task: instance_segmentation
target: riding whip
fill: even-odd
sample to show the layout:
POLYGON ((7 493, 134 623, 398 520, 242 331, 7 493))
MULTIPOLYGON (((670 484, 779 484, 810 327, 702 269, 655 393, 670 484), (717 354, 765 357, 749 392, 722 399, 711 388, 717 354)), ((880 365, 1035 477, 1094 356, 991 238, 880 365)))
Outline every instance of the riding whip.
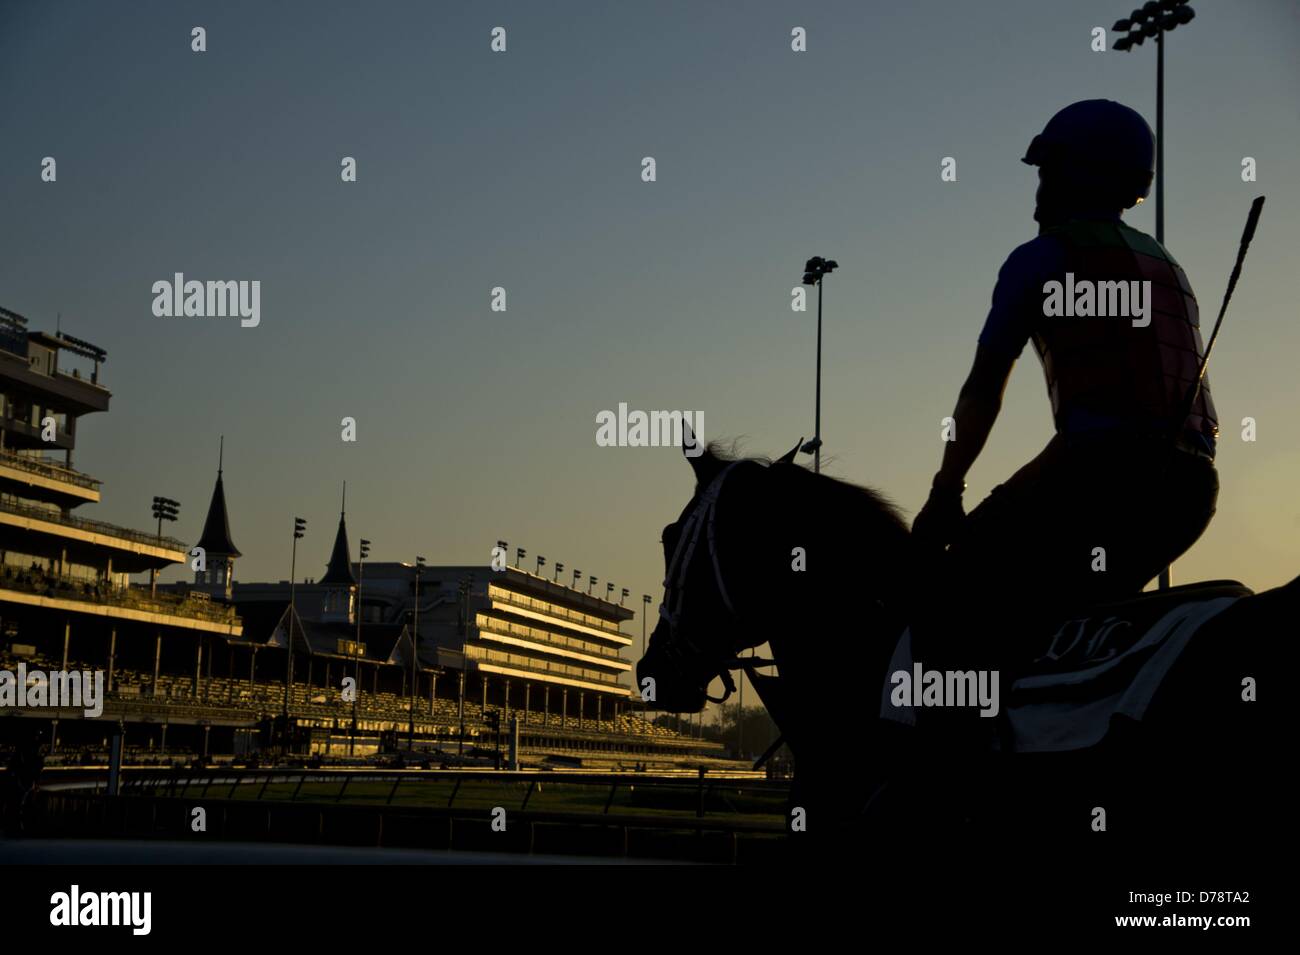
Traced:
POLYGON ((1219 332, 1230 299, 1239 278, 1246 253, 1255 233, 1266 197, 1260 196, 1253 201, 1241 239, 1235 262, 1217 318, 1200 364, 1197 376, 1187 394, 1174 434, 1175 439, 1191 415, 1205 376, 1210 356, 1219 332))

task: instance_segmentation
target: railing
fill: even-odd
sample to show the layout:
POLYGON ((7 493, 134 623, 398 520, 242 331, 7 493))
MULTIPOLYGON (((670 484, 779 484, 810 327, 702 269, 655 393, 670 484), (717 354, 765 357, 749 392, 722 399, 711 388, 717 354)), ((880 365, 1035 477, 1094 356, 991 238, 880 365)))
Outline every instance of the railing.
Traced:
POLYGON ((86 385, 106 391, 109 390, 98 382, 97 377, 94 373, 89 377, 84 376, 79 369, 75 368, 71 369, 59 368, 55 370, 58 376, 68 379, 82 385, 86 385))
POLYGON ((673 773, 492 772, 483 770, 247 769, 123 768, 117 796, 106 796, 107 772, 68 771, 66 780, 47 786, 16 821, 34 835, 67 839, 93 837, 182 839, 189 829, 196 799, 207 807, 208 827, 203 851, 213 852, 212 843, 255 841, 274 833, 278 842, 520 853, 679 859, 704 862, 779 861, 785 854, 790 783, 743 771, 673 773), (510 827, 500 832, 487 825, 501 807, 509 813, 510 827))
MULTIPOLYGON (((307 795, 341 802, 353 782, 391 784, 383 803, 391 805, 402 783, 428 789, 453 784, 444 806, 452 809, 461 795, 464 804, 472 806, 481 801, 482 793, 469 789, 490 790, 500 794, 486 802, 510 802, 509 795, 522 800, 514 811, 525 812, 542 785, 573 789, 596 787, 609 792, 599 815, 609 815, 617 793, 685 797, 672 800, 696 819, 710 814, 728 816, 776 816, 775 825, 763 824, 754 828, 781 831, 781 818, 790 783, 766 778, 762 772, 745 769, 697 771, 660 775, 533 771, 484 774, 476 772, 470 785, 464 771, 419 769, 299 768, 248 769, 214 766, 201 769, 168 767, 160 770, 135 770, 126 772, 121 795, 159 794, 165 788, 169 794, 184 797, 191 787, 202 787, 205 794, 215 785, 230 798, 243 787, 252 801, 297 801, 306 783, 318 787, 338 785, 337 792, 311 792, 307 795), (736 808, 735 803, 748 804, 748 812, 736 808), (271 785, 283 788, 268 793, 271 785), (732 795, 731 799, 713 797, 732 795)), ((87 783, 88 790, 99 791, 99 781, 87 783)))
MULTIPOLYGON (((73 446, 72 434, 64 428, 56 427, 52 439, 45 432, 45 428, 39 423, 34 424, 27 420, 11 413, 6 416, 5 427, 11 434, 17 434, 47 442, 55 448, 67 450, 73 446)), ((13 408, 7 409, 12 412, 13 408)))
POLYGON ((167 594, 148 595, 147 591, 131 587, 116 587, 103 582, 61 576, 42 571, 23 571, 7 566, 0 574, 0 587, 46 596, 129 608, 150 612, 201 619, 237 626, 241 625, 241 619, 235 615, 234 608, 195 599, 167 594))
MULTIPOLYGON (((218 678, 219 682, 203 678, 197 696, 192 689, 192 677, 163 674, 155 687, 150 673, 129 675, 118 670, 116 687, 107 694, 107 700, 128 707, 132 714, 181 715, 191 719, 210 709, 212 716, 224 718, 240 715, 250 719, 253 712, 281 712, 283 707, 283 684, 256 683, 251 691, 246 681, 234 682, 229 678, 218 678)), ((518 717, 523 735, 561 730, 568 736, 635 737, 653 743, 687 744, 708 749, 721 744, 678 734, 636 718, 644 727, 623 713, 620 719, 595 720, 585 717, 581 726, 572 714, 562 723, 562 714, 550 713, 547 723, 541 710, 529 709, 526 722, 522 706, 512 706, 508 715, 518 717)), ((296 683, 288 711, 292 717, 305 720, 320 719, 350 723, 352 704, 339 698, 316 704, 307 700, 321 688, 313 687, 311 693, 296 683)), ((358 722, 398 722, 405 728, 410 717, 409 700, 377 700, 363 690, 357 705, 358 722)), ((439 699, 434 713, 427 712, 427 699, 417 700, 416 727, 425 736, 429 727, 459 724, 457 705, 453 700, 439 699)), ((464 723, 476 735, 491 724, 477 704, 466 701, 464 723)), ((488 709, 499 712, 503 709, 492 703, 488 709)), ((78 663, 71 669, 91 669, 78 663)))
POLYGON ((50 479, 72 484, 91 490, 97 490, 103 482, 88 475, 47 460, 25 457, 6 451, 0 451, 0 466, 12 467, 31 472, 50 479))
POLYGON ((183 552, 188 551, 188 545, 183 541, 169 537, 162 537, 143 531, 139 531, 104 522, 66 515, 59 511, 25 504, 8 497, 0 499, 0 510, 10 513, 58 524, 141 544, 183 552))
POLYGON ((181 715, 189 719, 229 720, 239 722, 251 722, 251 717, 247 710, 234 707, 224 706, 201 700, 193 701, 192 705, 180 705, 185 703, 184 699, 174 697, 165 702, 155 702, 151 699, 131 696, 120 696, 115 692, 108 694, 107 700, 111 702, 123 702, 129 704, 130 713, 133 718, 142 716, 157 717, 161 721, 181 715))

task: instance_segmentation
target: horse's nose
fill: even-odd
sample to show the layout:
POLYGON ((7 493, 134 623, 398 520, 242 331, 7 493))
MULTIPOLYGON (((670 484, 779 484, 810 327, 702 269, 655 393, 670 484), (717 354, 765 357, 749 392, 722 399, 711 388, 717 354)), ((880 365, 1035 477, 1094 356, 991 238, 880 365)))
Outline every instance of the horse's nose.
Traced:
POLYGON ((645 705, 651 709, 668 709, 671 702, 674 681, 663 665, 661 646, 651 645, 645 655, 637 662, 636 671, 637 691, 645 705))
POLYGON ((636 662, 635 673, 638 691, 645 697, 644 689, 646 685, 645 681, 648 679, 658 683, 659 675, 659 654, 653 646, 636 662))

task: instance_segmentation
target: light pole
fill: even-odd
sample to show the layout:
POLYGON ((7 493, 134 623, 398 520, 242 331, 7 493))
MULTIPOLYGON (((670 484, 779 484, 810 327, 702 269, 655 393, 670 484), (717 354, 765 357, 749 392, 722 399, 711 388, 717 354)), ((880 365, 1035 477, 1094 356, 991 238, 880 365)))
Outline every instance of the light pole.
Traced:
POLYGON ((645 656, 646 650, 646 632, 649 610, 649 606, 652 601, 651 595, 646 594, 642 596, 643 608, 643 638, 642 655, 645 656))
MULTIPOLYGON (((1164 88, 1164 36, 1178 26, 1188 24, 1195 16, 1195 11, 1187 5, 1187 0, 1151 0, 1132 12, 1128 18, 1117 20, 1112 27, 1113 31, 1127 33, 1111 44, 1116 51, 1130 51, 1150 37, 1154 39, 1157 49, 1155 212, 1157 243, 1164 244, 1163 166, 1164 88)), ((1167 567, 1159 573, 1158 589, 1168 589, 1171 584, 1171 568, 1167 567)))
POLYGON ((458 680, 458 712, 459 726, 458 749, 458 757, 463 757, 464 747, 465 726, 464 711, 464 698, 466 683, 466 675, 463 665, 458 680))
POLYGON ((458 635, 463 636, 467 633, 468 623, 468 597, 474 575, 469 575, 460 579, 458 586, 458 596, 459 600, 458 611, 458 635))
POLYGON ((360 557, 358 567, 358 583, 356 603, 356 638, 354 648, 354 696, 352 708, 352 730, 349 748, 349 756, 353 756, 355 752, 355 741, 357 729, 357 713, 360 691, 360 678, 359 667, 361 652, 362 591, 364 570, 364 561, 368 555, 371 541, 364 539, 360 539, 360 557))
MULTIPOLYGON (((459 618, 460 622, 459 634, 463 637, 467 634, 469 622, 469 598, 474 585, 475 575, 471 573, 459 580, 458 591, 460 606, 459 618)), ((463 756, 463 747, 465 731, 464 710, 465 668, 463 662, 458 679, 458 717, 459 725, 458 748, 458 756, 463 756)))
POLYGON ((556 561, 554 564, 553 583, 558 581, 558 576, 564 571, 564 563, 556 561))
POLYGON ((546 565, 546 558, 540 555, 536 557, 536 575, 540 577, 541 569, 546 565))
MULTIPOLYGON (((162 537, 161 526, 163 520, 176 521, 180 504, 169 498, 153 496, 152 512, 158 523, 157 535, 160 546, 162 537)), ((156 597, 156 586, 157 568, 151 568, 150 572, 151 582, 151 598, 156 597)), ((60 565, 60 573, 64 573, 64 568, 60 565)))
POLYGON ((820 428, 821 416, 821 373, 823 294, 824 276, 838 268, 838 263, 818 256, 807 259, 802 285, 816 285, 818 289, 818 310, 816 360, 816 392, 814 437, 801 448, 802 452, 814 454, 814 473, 820 473, 820 450, 822 445, 820 428))
POLYGON ((416 683, 418 676, 418 631, 419 609, 419 588, 420 576, 425 563, 425 558, 417 555, 415 569, 414 635, 412 641, 411 689, 408 738, 408 752, 413 751, 414 731, 414 720, 416 701, 416 683))
POLYGON ((286 629, 288 654, 287 659, 284 706, 286 745, 289 737, 289 711, 294 658, 293 635, 293 622, 296 616, 296 544, 305 534, 306 520, 294 517, 294 526, 291 565, 291 600, 288 625, 286 629))

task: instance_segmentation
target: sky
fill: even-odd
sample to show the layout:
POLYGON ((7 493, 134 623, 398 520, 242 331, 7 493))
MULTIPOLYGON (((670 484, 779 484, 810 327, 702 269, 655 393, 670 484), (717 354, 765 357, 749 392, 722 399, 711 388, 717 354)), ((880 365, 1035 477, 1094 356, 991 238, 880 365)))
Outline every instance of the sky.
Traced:
MULTIPOLYGON (((225 484, 241 581, 287 578, 293 516, 310 522, 297 560, 300 576, 324 572, 346 479, 350 531, 373 542, 373 559, 485 564, 497 539, 633 591, 661 596, 660 532, 691 495, 692 475, 676 449, 598 447, 596 414, 619 408, 699 411, 705 439, 741 439, 745 451, 777 455, 813 432, 815 311, 790 311, 805 259, 819 253, 841 263, 826 283, 823 406, 824 470, 883 490, 912 515, 921 506, 942 451, 940 429, 968 369, 999 266, 1012 248, 1032 238, 1036 171, 1017 160, 1051 114, 1076 99, 1116 98, 1155 120, 1155 50, 1093 52, 1091 31, 1129 13, 1128 6, 1067 0, 885 3, 85 3, 0 1, 0 305, 107 349, 111 412, 81 419, 75 465, 103 480, 103 502, 78 513, 146 528, 153 494, 182 502, 176 537, 198 539, 225 434, 225 484), (261 281, 261 321, 153 315, 153 282, 186 278, 261 281), (206 28, 207 52, 191 51, 192 27, 206 28), (357 182, 342 182, 340 161, 356 158, 357 182), (956 159, 957 181, 940 181, 943 158, 956 159), (806 29, 807 52, 791 50, 793 28, 806 29), (506 28, 506 52, 489 49, 496 26, 506 28), (56 182, 40 179, 45 156, 57 160, 56 182), (656 182, 642 181, 642 158, 655 157, 656 182), (356 442, 342 441, 342 418, 356 419, 356 442), (491 310, 494 287, 506 289, 506 312, 491 310)), ((1261 591, 1300 574, 1300 438, 1295 379, 1300 333, 1293 297, 1300 235, 1300 6, 1287 0, 1199 3, 1195 21, 1170 35, 1166 60, 1166 243, 1190 276, 1208 326, 1218 308, 1251 198, 1269 199, 1210 369, 1221 424, 1219 512, 1208 533, 1174 568, 1175 581, 1234 577, 1261 591), (1257 441, 1240 440, 1242 418, 1257 420, 1257 441), (1242 157, 1255 158, 1257 182, 1242 182, 1242 157)), ((969 476, 968 509, 1042 447, 1053 427, 1040 367, 1029 349, 1016 368, 992 439, 969 476)), ((1155 232, 1150 203, 1125 215, 1135 228, 1155 232)))

